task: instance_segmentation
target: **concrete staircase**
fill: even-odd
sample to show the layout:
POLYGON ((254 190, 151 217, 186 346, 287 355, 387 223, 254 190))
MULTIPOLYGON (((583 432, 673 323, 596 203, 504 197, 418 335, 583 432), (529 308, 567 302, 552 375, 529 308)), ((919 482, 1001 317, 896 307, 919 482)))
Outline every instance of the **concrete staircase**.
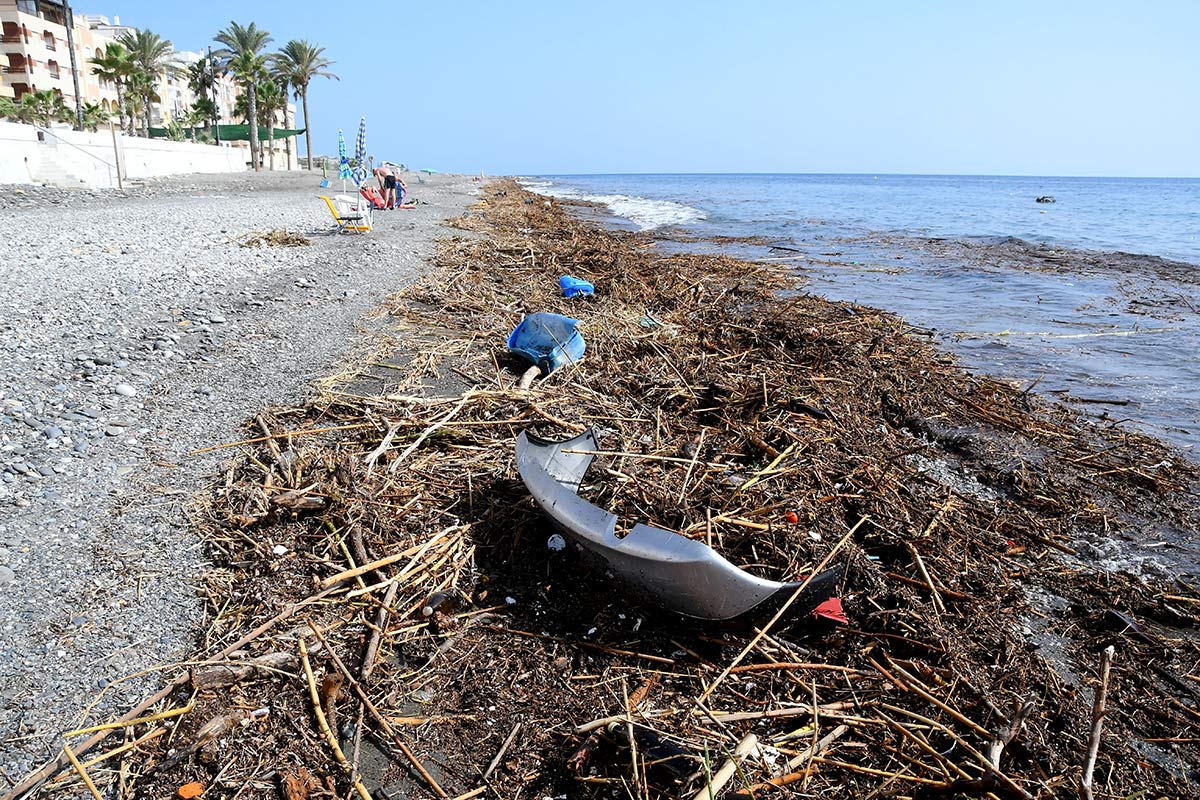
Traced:
POLYGON ((33 181, 43 185, 61 188, 78 188, 87 184, 81 179, 65 171, 58 163, 52 148, 43 148, 36 170, 32 174, 33 181))

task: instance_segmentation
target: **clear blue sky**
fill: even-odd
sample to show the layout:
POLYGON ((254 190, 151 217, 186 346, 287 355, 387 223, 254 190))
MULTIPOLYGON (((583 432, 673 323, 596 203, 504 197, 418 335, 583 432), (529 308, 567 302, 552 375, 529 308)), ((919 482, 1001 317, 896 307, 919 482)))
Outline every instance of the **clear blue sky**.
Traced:
POLYGON ((119 14, 123 23, 150 28, 184 49, 200 50, 231 20, 256 22, 274 35, 273 47, 299 36, 325 45, 341 82, 317 81, 310 96, 316 152, 334 153, 339 126, 351 137, 365 113, 371 154, 420 168, 499 174, 642 172, 857 172, 1200 177, 1200 3, 1195 0, 1056 2, 707 2, 533 0, 364 2, 208 2, 181 4, 144 0, 75 0, 77 13, 119 14))

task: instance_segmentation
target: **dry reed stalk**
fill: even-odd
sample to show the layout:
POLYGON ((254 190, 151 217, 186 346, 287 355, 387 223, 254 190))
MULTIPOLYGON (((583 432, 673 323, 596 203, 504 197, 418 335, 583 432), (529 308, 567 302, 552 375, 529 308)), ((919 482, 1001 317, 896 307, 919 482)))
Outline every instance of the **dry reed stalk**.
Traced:
MULTIPOLYGON (((302 636, 298 640, 298 645, 301 661, 308 687, 314 715, 321 731, 337 762, 349 776, 354 770, 341 749, 336 736, 330 728, 308 656, 308 651, 302 636)), ((358 778, 353 778, 352 786, 362 800, 372 800, 371 796, 358 778)))

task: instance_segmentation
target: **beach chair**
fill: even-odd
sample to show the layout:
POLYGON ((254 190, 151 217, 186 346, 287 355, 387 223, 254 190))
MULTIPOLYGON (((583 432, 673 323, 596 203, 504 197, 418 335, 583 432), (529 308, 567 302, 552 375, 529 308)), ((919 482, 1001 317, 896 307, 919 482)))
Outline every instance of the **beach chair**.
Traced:
POLYGON ((322 195, 320 197, 326 204, 337 225, 337 232, 350 231, 362 233, 372 230, 370 209, 356 209, 354 199, 344 196, 337 196, 333 198, 322 195))

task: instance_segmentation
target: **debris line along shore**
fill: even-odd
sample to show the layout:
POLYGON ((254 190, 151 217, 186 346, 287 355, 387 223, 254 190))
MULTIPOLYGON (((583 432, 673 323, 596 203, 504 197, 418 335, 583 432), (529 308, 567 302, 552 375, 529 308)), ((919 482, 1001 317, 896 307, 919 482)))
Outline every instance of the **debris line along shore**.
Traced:
POLYGON ((968 374, 886 312, 798 294, 788 268, 722 256, 662 254, 647 234, 601 231, 576 219, 569 204, 494 181, 481 202, 455 222, 465 235, 442 242, 434 270, 388 302, 391 344, 352 373, 331 376, 308 405, 270 410, 228 437, 241 451, 195 508, 215 565, 204 581, 210 622, 194 663, 142 717, 188 707, 186 713, 124 725, 44 786, 79 792, 84 771, 97 786, 132 782, 135 796, 166 797, 192 782, 243 798, 317 798, 329 793, 401 797, 788 797, 1078 797, 1083 788, 1097 796, 1188 796, 1200 754, 1197 621, 1200 594, 1191 578, 1101 570, 1090 558, 1099 541, 1158 539, 1161 531, 1197 529, 1197 470, 1153 439, 1090 424, 1026 391, 968 374), (547 547, 554 534, 515 472, 514 442, 521 431, 560 441, 592 427, 601 446, 578 494, 630 524, 642 522, 704 541, 740 568, 775 581, 803 580, 828 559, 841 567, 845 625, 799 610, 721 625, 660 612, 626 593, 572 547, 547 547), (519 389, 527 365, 502 348, 508 332, 535 310, 578 318, 586 356, 519 389), (595 296, 562 298, 563 273, 594 283, 595 296))

